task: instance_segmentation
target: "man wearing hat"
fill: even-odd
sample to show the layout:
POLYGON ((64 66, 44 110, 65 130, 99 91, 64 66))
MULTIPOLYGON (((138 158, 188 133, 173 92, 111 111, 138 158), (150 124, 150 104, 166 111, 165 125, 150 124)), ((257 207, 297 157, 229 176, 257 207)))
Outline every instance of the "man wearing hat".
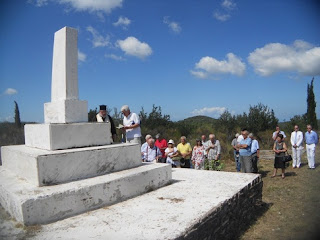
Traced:
POLYGON ((166 163, 165 149, 168 147, 167 141, 163 138, 162 137, 160 133, 159 132, 156 136, 156 139, 155 144, 160 150, 162 154, 162 157, 159 162, 164 163, 166 163))
POLYGON ((113 121, 110 115, 107 114, 106 105, 100 105, 100 110, 98 114, 96 116, 97 122, 110 122, 111 126, 111 131, 113 142, 117 141, 116 140, 116 129, 113 121))

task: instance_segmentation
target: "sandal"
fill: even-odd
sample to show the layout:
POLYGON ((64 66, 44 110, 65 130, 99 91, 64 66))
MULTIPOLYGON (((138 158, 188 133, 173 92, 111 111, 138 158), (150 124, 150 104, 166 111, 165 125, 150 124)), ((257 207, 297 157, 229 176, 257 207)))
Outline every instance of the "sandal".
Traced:
POLYGON ((277 175, 272 175, 271 178, 273 178, 277 175))

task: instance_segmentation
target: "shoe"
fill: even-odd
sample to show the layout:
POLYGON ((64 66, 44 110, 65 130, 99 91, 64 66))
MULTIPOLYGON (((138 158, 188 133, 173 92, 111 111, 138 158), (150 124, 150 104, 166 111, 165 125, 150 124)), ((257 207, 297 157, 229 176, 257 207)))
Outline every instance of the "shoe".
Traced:
POLYGON ((272 175, 271 178, 273 178, 277 175, 272 175))
POLYGON ((286 176, 282 176, 282 179, 286 178, 284 177, 286 176))
POLYGON ((293 166, 292 169, 296 168, 296 166, 293 166))

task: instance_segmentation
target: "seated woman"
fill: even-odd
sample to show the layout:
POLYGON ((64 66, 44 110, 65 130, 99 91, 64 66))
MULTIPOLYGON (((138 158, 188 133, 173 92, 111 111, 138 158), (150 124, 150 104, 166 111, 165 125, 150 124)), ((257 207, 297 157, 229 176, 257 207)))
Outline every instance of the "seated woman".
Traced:
POLYGON ((283 136, 282 134, 278 134, 278 135, 275 142, 274 141, 273 151, 275 152, 274 169, 273 173, 272 178, 276 176, 277 170, 279 168, 283 169, 282 170, 282 179, 286 178, 285 177, 285 164, 284 160, 285 152, 287 151, 287 147, 284 141, 283 140, 283 136))

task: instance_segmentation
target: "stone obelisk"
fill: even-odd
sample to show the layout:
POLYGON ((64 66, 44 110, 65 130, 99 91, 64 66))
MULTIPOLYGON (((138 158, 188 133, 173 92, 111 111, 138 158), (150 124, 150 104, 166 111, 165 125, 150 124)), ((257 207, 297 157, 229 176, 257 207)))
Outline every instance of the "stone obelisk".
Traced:
POLYGON ((44 105, 44 115, 45 123, 63 123, 88 122, 87 101, 79 101, 78 96, 78 58, 77 35, 77 30, 69 27, 64 27, 55 33, 54 40, 52 72, 51 102, 44 105))

